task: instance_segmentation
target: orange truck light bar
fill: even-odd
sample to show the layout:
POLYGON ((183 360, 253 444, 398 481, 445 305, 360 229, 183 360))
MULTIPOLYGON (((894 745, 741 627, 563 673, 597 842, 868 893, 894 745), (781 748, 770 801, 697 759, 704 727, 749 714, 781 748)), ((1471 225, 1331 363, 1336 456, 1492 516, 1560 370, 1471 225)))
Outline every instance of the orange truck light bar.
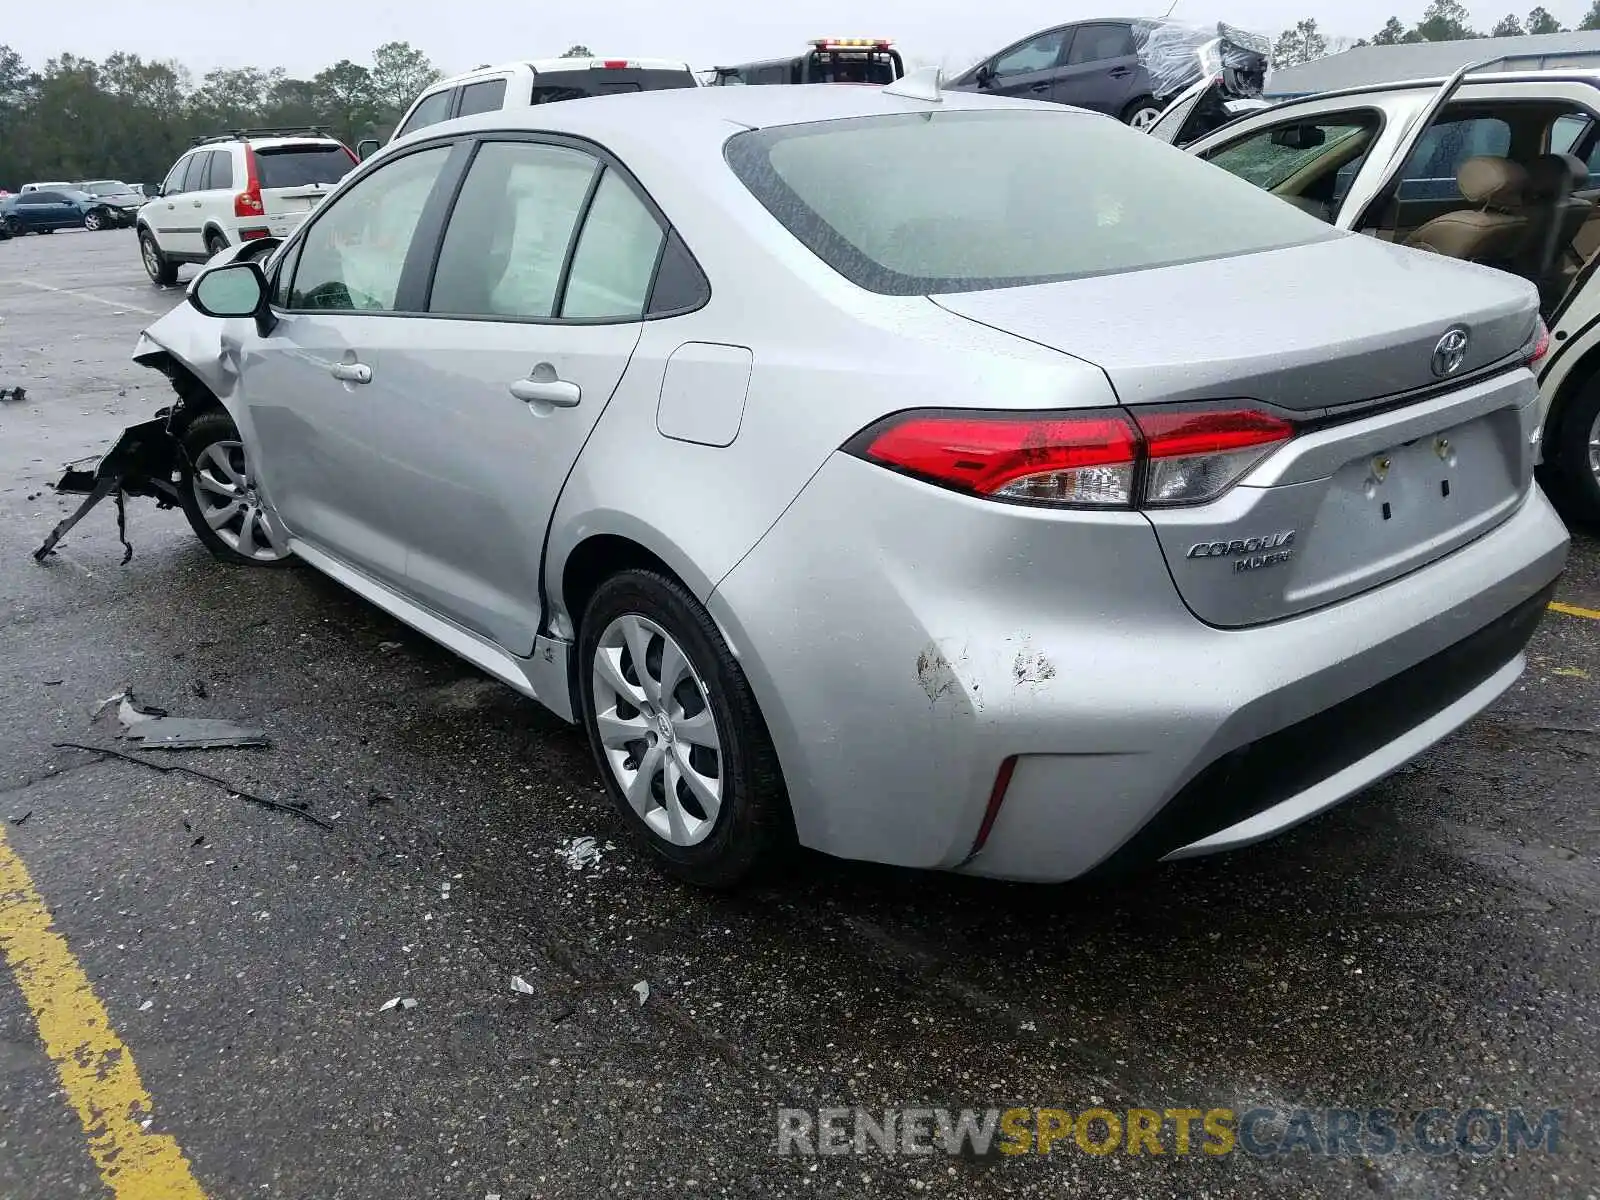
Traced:
POLYGON ((872 38, 820 38, 811 40, 809 44, 819 50, 865 49, 887 50, 891 44, 890 39, 872 38))

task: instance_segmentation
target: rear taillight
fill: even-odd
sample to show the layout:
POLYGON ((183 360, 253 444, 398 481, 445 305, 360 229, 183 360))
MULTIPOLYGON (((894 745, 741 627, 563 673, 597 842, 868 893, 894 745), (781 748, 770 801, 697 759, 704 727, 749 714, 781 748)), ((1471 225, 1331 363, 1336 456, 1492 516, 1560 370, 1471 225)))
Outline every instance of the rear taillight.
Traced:
POLYGON ((1256 409, 1157 409, 1135 413, 1119 409, 1044 414, 941 411, 915 411, 895 415, 865 430, 844 448, 849 452, 888 468, 961 492, 1004 501, 1073 508, 1121 508, 1197 504, 1217 498, 1295 432, 1290 422, 1256 409))
POLYGON ((244 155, 246 167, 246 190, 237 193, 234 199, 234 215, 239 218, 257 217, 264 214, 264 205, 260 186, 255 153, 248 144, 244 149, 244 155))
POLYGON ((1551 341, 1550 333, 1542 317, 1537 323, 1534 337, 1530 343, 1530 347, 1526 361, 1528 366, 1533 367, 1546 357, 1549 352, 1551 341))

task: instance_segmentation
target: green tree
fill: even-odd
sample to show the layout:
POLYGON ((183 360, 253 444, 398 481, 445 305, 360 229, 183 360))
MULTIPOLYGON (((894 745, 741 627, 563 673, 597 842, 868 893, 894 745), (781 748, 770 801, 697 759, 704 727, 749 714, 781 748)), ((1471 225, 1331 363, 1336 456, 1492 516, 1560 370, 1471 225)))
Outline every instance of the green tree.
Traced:
POLYGON ((1525 30, 1520 19, 1515 14, 1508 14, 1499 21, 1493 28, 1491 32, 1491 37, 1507 37, 1524 36, 1525 30))
POLYGON ((1594 0, 1577 28, 1582 31, 1593 31, 1600 30, 1600 0, 1594 0))
POLYGON ((1292 28, 1284 31, 1275 43, 1272 54, 1272 64, 1275 69, 1297 66, 1322 57, 1328 53, 1327 41, 1320 32, 1316 20, 1307 18, 1300 21, 1292 28))
POLYGON ((443 78, 443 74, 424 53, 406 42, 396 41, 379 46, 373 53, 373 66, 370 73, 373 102, 391 117, 397 117, 408 108, 427 87, 443 78))
POLYGON ((376 99, 371 73, 366 67, 345 59, 322 71, 312 80, 318 111, 334 132, 348 144, 352 144, 371 133, 381 118, 376 99))
POLYGON ((1460 0, 1430 0, 1415 31, 1420 41, 1437 42, 1471 39, 1480 36, 1469 26, 1470 14, 1460 0))
MULTIPOLYGON (((584 58, 593 57, 592 51, 586 46, 582 44, 575 44, 568 49, 561 57, 566 58, 584 58)), ((1600 0, 1596 0, 1597 7, 1600 7, 1600 0)))
POLYGON ((1383 28, 1372 39, 1372 45, 1393 45, 1413 43, 1422 40, 1414 30, 1409 30, 1395 17, 1390 17, 1383 28))
POLYGON ((1563 26, 1544 6, 1537 6, 1529 13, 1526 22, 1526 32, 1531 35, 1546 35, 1564 32, 1563 26))

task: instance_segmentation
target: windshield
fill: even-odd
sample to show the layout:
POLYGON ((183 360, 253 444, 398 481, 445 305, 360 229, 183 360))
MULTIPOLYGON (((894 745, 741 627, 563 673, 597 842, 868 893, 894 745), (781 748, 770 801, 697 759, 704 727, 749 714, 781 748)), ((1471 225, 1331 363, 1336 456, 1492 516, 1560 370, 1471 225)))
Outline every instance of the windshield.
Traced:
POLYGON ((560 102, 610 94, 698 87, 692 71, 685 69, 627 68, 591 69, 539 72, 533 88, 531 100, 533 104, 560 102))
POLYGON ((319 184, 330 185, 338 182, 355 167, 356 161, 343 145, 332 143, 305 143, 254 149, 260 186, 266 189, 298 187, 319 184))
POLYGON ((853 50, 849 51, 814 51, 806 56, 803 81, 807 83, 854 83, 886 85, 895 81, 903 72, 899 67, 899 57, 896 52, 877 50, 853 50))
POLYGON ((778 221, 833 268, 858 285, 886 295, 915 295, 988 289, 1127 272, 1263 251, 1341 236, 1314 218, 1224 171, 1108 119, 1063 111, 1016 109, 881 116, 770 128, 737 134, 725 146, 729 165, 778 221))
POLYGON ((113 180, 98 180, 85 182, 76 186, 82 191, 97 196, 120 194, 136 190, 124 182, 113 180))

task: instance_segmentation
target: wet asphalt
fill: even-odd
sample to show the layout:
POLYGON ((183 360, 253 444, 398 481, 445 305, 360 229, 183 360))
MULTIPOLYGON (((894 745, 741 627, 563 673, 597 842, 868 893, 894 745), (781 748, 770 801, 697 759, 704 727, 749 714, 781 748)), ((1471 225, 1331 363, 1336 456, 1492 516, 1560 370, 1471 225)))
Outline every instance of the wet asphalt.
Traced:
MULTIPOLYGON (((211 560, 177 513, 131 503, 126 567, 109 505, 88 518, 47 568, 28 553, 73 503, 48 489, 63 462, 100 451, 120 428, 169 401, 164 380, 127 360, 138 330, 181 298, 145 283, 131 231, 32 237, 0 245, 0 387, 23 384, 29 396, 0 410, 0 820, 132 1055, 155 1104, 155 1128, 174 1135, 210 1197, 1009 1196, 1065 1197, 1592 1196, 1600 1192, 1594 1109, 1600 1094, 1600 621, 1550 613, 1521 682, 1492 711, 1400 774, 1286 838, 1220 858, 1160 868, 1110 887, 1014 887, 805 857, 787 875, 735 896, 702 895, 661 878, 629 848, 579 734, 310 570, 239 571, 211 560), (1565 1110, 1557 1149, 1474 1155, 1089 1156, 1066 1144, 1048 1157, 893 1155, 793 1158, 775 1154, 779 1107, 1062 1107, 1565 1110), (260 723, 274 746, 161 757, 317 815, 329 828, 251 804, 219 786, 51 744, 117 744, 92 709, 123 688, 174 712, 260 723), (578 836, 598 839, 599 864, 573 870, 559 848, 578 836)), ((23 1200, 106 1194, 13 978, 0 962, 0 1195, 23 1200)), ((1580 532, 1559 600, 1600 610, 1600 538, 1580 532)))

